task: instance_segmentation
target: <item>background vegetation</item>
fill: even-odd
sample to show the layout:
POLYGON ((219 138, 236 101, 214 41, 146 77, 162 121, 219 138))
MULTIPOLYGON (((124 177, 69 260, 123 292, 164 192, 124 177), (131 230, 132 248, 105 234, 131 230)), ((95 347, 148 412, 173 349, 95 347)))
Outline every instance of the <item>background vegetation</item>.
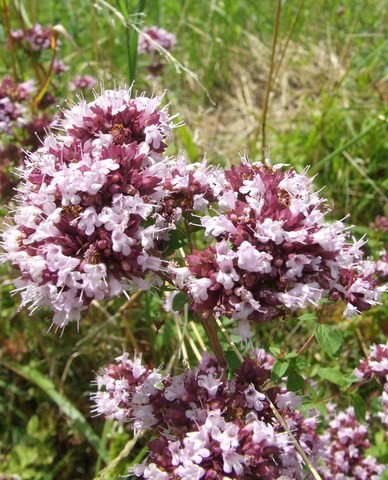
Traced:
MULTIPOLYGON (((134 62, 133 44, 136 28, 155 24, 177 35, 177 46, 159 78, 151 78, 147 69, 149 57, 138 55, 135 90, 159 93, 166 89, 171 112, 178 112, 185 125, 175 130, 175 141, 169 152, 182 151, 194 162, 206 155, 210 162, 231 165, 245 149, 252 160, 262 158, 262 118, 270 70, 273 70, 268 107, 266 140, 273 161, 294 165, 299 171, 309 165, 311 174, 317 174, 316 183, 333 204, 333 218, 341 219, 349 213, 348 224, 355 224, 355 236, 369 235, 368 255, 378 259, 387 234, 369 227, 377 215, 388 216, 386 144, 387 42, 383 31, 387 21, 385 2, 362 0, 290 0, 281 2, 276 52, 272 48, 277 7, 273 0, 170 0, 136 1, 70 0, 63 2, 51 0, 2 0, 0 72, 1 78, 12 71, 11 53, 6 48, 6 10, 13 29, 30 24, 59 25, 60 55, 68 68, 61 77, 52 76, 49 88, 63 107, 77 97, 67 86, 76 75, 91 74, 107 88, 130 82, 129 65, 134 62)), ((29 317, 25 311, 18 312, 18 296, 11 296, 11 279, 18 275, 7 265, 0 266, 0 478, 9 479, 14 474, 25 480, 117 478, 142 451, 143 441, 133 442, 123 427, 90 415, 90 397, 95 371, 125 350, 143 352, 145 359, 157 366, 175 359, 178 370, 184 361, 195 363, 195 352, 205 347, 201 328, 183 330, 177 317, 164 314, 158 294, 142 293, 128 301, 119 298, 103 304, 95 303, 81 321, 79 333, 73 324, 60 335, 48 330, 51 312, 42 310, 29 317), (179 339, 184 334, 187 356, 179 339)), ((383 341, 388 329, 384 306, 378 307, 360 319, 346 320, 330 305, 318 310, 318 321, 337 325, 344 337, 344 347, 338 360, 327 355, 315 340, 303 356, 303 374, 320 382, 321 387, 305 392, 307 400, 322 410, 330 398, 346 407, 355 400, 349 393, 348 377, 370 344, 383 341), (332 371, 328 379, 321 368, 332 371)), ((286 320, 261 327, 253 343, 282 358, 302 347, 314 329, 314 313, 302 313, 286 320)), ((20 80, 34 79, 34 59, 16 52, 16 70, 20 80)), ((388 461, 388 452, 383 431, 375 430, 373 453, 381 462, 388 461)), ((376 408, 372 390, 367 386, 358 393, 370 411, 376 408)))

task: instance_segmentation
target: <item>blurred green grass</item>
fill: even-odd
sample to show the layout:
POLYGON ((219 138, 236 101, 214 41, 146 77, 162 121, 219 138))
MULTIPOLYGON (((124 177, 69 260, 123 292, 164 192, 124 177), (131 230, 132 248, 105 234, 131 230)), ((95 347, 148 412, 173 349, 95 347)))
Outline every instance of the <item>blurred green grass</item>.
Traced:
MULTIPOLYGON (((342 0, 306 0, 272 89, 269 106, 267 135, 273 161, 291 164, 300 170, 311 164, 318 187, 324 187, 324 194, 333 204, 333 218, 342 218, 350 212, 349 220, 362 235, 378 214, 387 216, 387 87, 387 42, 384 36, 387 15, 384 2, 342 0)), ((87 441, 88 431, 55 403, 46 386, 20 374, 23 369, 35 370, 49 378, 58 398, 66 398, 100 434, 101 447, 107 449, 110 461, 120 454, 128 440, 124 427, 105 424, 100 418, 91 418, 89 394, 95 371, 126 349, 142 351, 146 360, 158 365, 167 363, 179 346, 176 322, 168 315, 160 331, 155 326, 155 320, 163 316, 160 297, 150 294, 139 296, 130 306, 121 298, 93 308, 81 321, 79 333, 72 324, 61 335, 54 332, 46 333, 50 323, 50 311, 39 311, 32 318, 17 310, 18 298, 10 296, 9 279, 16 275, 9 266, 1 266, 0 329, 0 358, 20 366, 19 374, 2 363, 0 374, 0 473, 17 474, 23 479, 93 479, 106 464, 87 441)), ((167 88, 171 111, 179 111, 186 125, 175 133, 176 144, 170 148, 172 154, 181 148, 193 161, 202 159, 204 153, 212 163, 232 164, 245 149, 252 159, 261 159, 261 119, 263 99, 268 76, 275 11, 275 1, 156 0, 146 2, 143 16, 130 18, 140 25, 158 25, 176 34, 178 41, 174 56, 184 67, 197 76, 198 80, 172 63, 167 65, 161 78, 156 80, 158 93, 167 88)), ((63 26, 69 37, 62 36, 61 56, 69 67, 62 81, 63 85, 78 74, 92 74, 108 88, 128 81, 125 26, 107 5, 118 9, 116 1, 69 0, 63 3, 52 0, 13 0, 11 22, 16 29, 20 24, 19 10, 22 5, 30 22, 63 26)), ((312 331, 312 322, 301 322, 295 317, 284 323, 266 325, 257 330, 259 346, 277 346, 286 350, 300 347, 312 331)), ((386 312, 381 308, 366 317, 362 325, 340 324, 347 337, 341 368, 349 372, 362 352, 356 332, 358 327, 368 343, 381 340, 381 322, 386 312)), ((301 2, 289 0, 282 3, 277 60, 301 2)), ((139 55, 135 89, 152 91, 155 80, 147 76, 147 57, 139 55)), ((125 473, 128 462, 124 458, 102 477, 109 480, 125 473)), ((384 241, 373 233, 368 254, 377 255, 384 241)), ((322 359, 313 348, 308 354, 309 363, 331 365, 329 359, 322 359)), ((9 73, 10 61, 4 49, 0 59, 0 74, 9 73)), ((31 74, 31 68, 27 63, 22 72, 25 81, 31 74)), ((128 1, 128 10, 135 13, 138 1, 128 1)), ((141 452, 141 446, 135 446, 130 458, 141 452)), ((339 322, 337 313, 329 312, 327 316, 339 322)), ((1 25, 0 40, 5 43, 4 29, 1 25)))

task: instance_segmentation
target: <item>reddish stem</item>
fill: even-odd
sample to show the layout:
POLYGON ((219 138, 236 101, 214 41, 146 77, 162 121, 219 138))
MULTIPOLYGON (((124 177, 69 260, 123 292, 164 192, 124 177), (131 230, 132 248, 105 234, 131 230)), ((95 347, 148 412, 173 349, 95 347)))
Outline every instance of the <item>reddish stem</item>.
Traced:
POLYGON ((217 333, 217 325, 215 320, 213 316, 208 317, 210 318, 204 319, 201 316, 201 322, 208 338, 212 349, 221 367, 222 368, 226 368, 227 364, 217 333))
POLYGON ((312 343, 315 337, 315 333, 312 333, 311 335, 306 342, 300 349, 297 353, 297 356, 299 356, 303 354, 309 347, 312 343))

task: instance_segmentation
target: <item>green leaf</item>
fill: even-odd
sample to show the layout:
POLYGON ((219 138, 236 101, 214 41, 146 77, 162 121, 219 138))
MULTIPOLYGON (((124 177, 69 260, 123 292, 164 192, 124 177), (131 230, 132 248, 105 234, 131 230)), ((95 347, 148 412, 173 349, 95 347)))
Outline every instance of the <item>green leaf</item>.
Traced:
POLYGON ((350 396, 350 403, 351 405, 354 409, 355 415, 358 421, 363 422, 365 422, 366 414, 366 404, 364 400, 360 395, 356 393, 352 393, 350 396))
POLYGON ((23 2, 17 2, 17 10, 18 12, 21 16, 23 20, 25 28, 30 28, 34 25, 33 24, 31 20, 29 17, 23 2))
POLYGON ((0 363, 4 366, 37 386, 43 390, 67 417, 92 446, 105 462, 107 462, 108 458, 106 451, 101 448, 100 439, 96 433, 89 424, 83 415, 64 395, 58 392, 54 383, 39 371, 29 366, 23 366, 1 359, 0 363))
POLYGON ((304 380, 302 376, 298 373, 294 371, 293 371, 289 373, 287 381, 287 389, 293 392, 303 392, 304 390, 304 380))
POLYGON ((285 374, 288 368, 290 363, 289 360, 283 359, 278 359, 275 363, 272 369, 271 375, 271 379, 275 381, 279 381, 285 374))
POLYGON ((175 252, 186 245, 187 245, 188 241, 188 238, 186 233, 179 229, 175 229, 170 235, 169 239, 163 252, 166 256, 171 254, 175 252))
POLYGON ((321 367, 317 369, 317 371, 318 375, 324 379, 325 379, 341 387, 345 387, 351 384, 352 380, 348 377, 338 370, 334 368, 327 368, 321 367))
POLYGON ((330 356, 336 358, 339 354, 341 350, 343 341, 342 333, 335 327, 328 325, 320 324, 316 324, 315 331, 315 335, 319 344, 326 353, 330 356))
POLYGON ((285 358, 289 359, 293 359, 298 357, 298 356, 297 352, 292 351, 292 352, 287 353, 285 357, 285 358))
POLYGON ((185 293, 181 292, 178 292, 174 297, 173 299, 172 306, 173 311, 181 311, 184 306, 184 305, 188 303, 188 297, 185 293))
POLYGON ((300 370, 305 370, 308 364, 306 359, 303 357, 298 357, 296 360, 296 368, 300 370))
POLYGON ((278 357, 279 356, 281 351, 280 348, 272 346, 270 346, 269 349, 270 353, 276 357, 278 357))
POLYGON ((38 416, 34 415, 33 415, 28 422, 26 432, 27 430, 28 436, 29 434, 32 438, 38 432, 39 426, 39 420, 38 416))
POLYGON ((317 319, 316 315, 312 313, 305 313, 298 317, 298 320, 305 322, 312 321, 316 321, 317 319))
POLYGON ((241 367, 241 362, 239 358, 238 358, 236 354, 233 350, 230 350, 225 353, 225 357, 227 361, 229 367, 231 371, 234 371, 241 367))
POLYGON ((176 131, 176 135, 179 136, 185 148, 190 160, 193 162, 197 160, 199 155, 197 151, 195 143, 193 139, 193 137, 187 126, 183 125, 176 131))

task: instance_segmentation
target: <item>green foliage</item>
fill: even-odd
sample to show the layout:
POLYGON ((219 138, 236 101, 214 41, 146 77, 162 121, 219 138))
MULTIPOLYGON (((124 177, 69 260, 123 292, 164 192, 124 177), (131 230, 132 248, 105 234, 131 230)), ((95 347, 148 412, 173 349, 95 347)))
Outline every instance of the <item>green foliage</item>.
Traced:
POLYGON ((278 359, 273 366, 271 373, 271 379, 275 381, 279 381, 285 376, 290 365, 290 361, 286 359, 278 359))
MULTIPOLYGON (((115 299, 100 305, 93 304, 80 323, 80 333, 71 325, 61 335, 48 331, 51 313, 44 309, 30 317, 18 310, 18 295, 12 296, 10 280, 17 275, 10 266, 0 264, 0 397, 0 472, 20 475, 23 480, 97 479, 109 464, 112 468, 100 478, 112 480, 145 455, 144 440, 139 440, 128 454, 120 458, 128 443, 128 432, 124 428, 91 416, 89 394, 96 371, 126 350, 141 352, 145 361, 181 372, 183 359, 195 366, 197 354, 187 341, 188 336, 201 352, 201 341, 210 349, 199 321, 195 332, 187 319, 187 297, 181 293, 174 298, 172 314, 163 311, 165 292, 130 293, 131 300, 115 299), (181 335, 184 339, 188 359, 183 357, 181 335)), ((168 88, 172 112, 179 111, 186 125, 176 130, 171 155, 182 148, 191 161, 201 161, 205 152, 210 162, 229 166, 245 148, 252 159, 261 160, 261 111, 267 76, 276 2, 271 0, 238 2, 233 0, 161 1, 114 0, 4 1, 10 8, 11 28, 27 27, 35 23, 63 26, 61 55, 69 69, 60 77, 50 79, 59 96, 57 103, 65 106, 65 98, 74 99, 66 84, 78 74, 92 74, 108 88, 136 79, 136 90, 153 91, 155 81, 146 70, 149 59, 136 52, 137 32, 132 26, 158 25, 176 34, 178 41, 174 56, 157 82, 156 93, 168 88)), ((387 204, 386 121, 384 82, 384 61, 386 53, 384 2, 319 0, 305 4, 272 87, 267 124, 273 162, 290 163, 300 170, 311 164, 318 188, 325 187, 324 195, 333 203, 332 218, 344 218, 349 212, 358 237, 368 233, 367 255, 376 259, 387 242, 387 234, 368 228, 377 214, 388 215, 387 204)), ((352 374, 367 345, 382 341, 387 330, 386 307, 380 306, 356 322, 345 322, 334 306, 327 304, 268 324, 254 326, 253 346, 263 347, 276 358, 271 377, 275 384, 287 377, 287 389, 303 394, 305 410, 315 409, 325 416, 327 401, 334 401, 342 407, 353 405, 358 419, 365 422, 366 412, 375 412, 371 399, 378 385, 358 387, 352 374), (297 354, 314 331, 316 340, 301 354, 297 354)), ((204 242, 195 217, 191 218, 193 239, 180 230, 174 231, 164 253, 166 257, 180 249, 187 249, 190 241, 204 242)), ((288 36, 299 2, 283 2, 276 62, 288 36)), ((370 454, 387 463, 388 451, 385 432, 372 421, 370 454)), ((16 54, 17 71, 23 81, 34 77, 38 59, 16 54)), ((221 341, 230 370, 237 369, 240 361, 226 340, 221 341)), ((13 70, 9 52, 4 48, 0 60, 0 71, 3 76, 13 70)), ((7 36, 4 21, 0 26, 0 42, 5 46, 7 36)), ((235 325, 227 319, 222 322, 229 332, 235 325)), ((39 58, 46 66, 50 55, 39 58)), ((3 217, 8 210, 1 205, 0 212, 3 217)))
POLYGON ((365 401, 359 394, 355 393, 351 393, 349 399, 350 397, 350 403, 351 405, 354 409, 356 417, 360 422, 365 422, 366 414, 366 409, 367 409, 365 401))
POLYGON ((26 430, 24 434, 14 446, 6 458, 4 467, 0 465, 0 470, 6 468, 7 472, 20 475, 23 480, 42 480, 46 479, 46 473, 50 468, 56 456, 55 448, 53 443, 56 435, 55 418, 40 417, 33 415, 29 420, 26 426, 26 430))
POLYGON ((304 388, 305 384, 304 378, 300 374, 295 371, 291 371, 288 376, 287 381, 287 389, 294 392, 301 394, 304 392, 304 388))
POLYGON ((43 375, 37 370, 29 366, 22 366, 10 362, 2 361, 0 363, 4 366, 8 368, 26 379, 30 382, 35 384, 45 392, 57 405, 73 424, 85 437, 103 459, 107 459, 106 454, 101 447, 100 440, 79 410, 66 398, 59 392, 54 384, 47 377, 43 375))
POLYGON ((332 383, 342 388, 347 388, 354 382, 354 377, 349 375, 344 375, 338 368, 332 367, 319 367, 317 370, 317 374, 323 379, 327 380, 332 383))
MULTIPOLYGON (((372 456, 378 458, 380 462, 384 464, 388 464, 388 444, 386 440, 386 431, 380 429, 375 435, 373 440, 373 446, 368 449, 368 453, 372 456)), ((382 478, 382 480, 385 480, 387 477, 388 470, 386 469, 382 478)))
POLYGON ((341 332, 335 327, 329 325, 321 324, 317 324, 315 328, 315 335, 317 340, 319 344, 326 353, 330 356, 336 358, 339 356, 342 346, 343 340, 341 332))
POLYGON ((188 296, 182 292, 178 292, 174 297, 172 304, 172 309, 177 312, 182 310, 182 309, 188 302, 188 296))

